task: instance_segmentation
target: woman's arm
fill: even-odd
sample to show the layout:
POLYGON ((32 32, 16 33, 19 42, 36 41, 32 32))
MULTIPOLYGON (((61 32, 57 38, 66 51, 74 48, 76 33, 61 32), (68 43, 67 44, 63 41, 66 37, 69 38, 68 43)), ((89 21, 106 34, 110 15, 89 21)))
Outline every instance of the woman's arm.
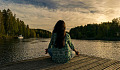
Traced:
POLYGON ((72 44, 70 35, 69 34, 68 43, 69 45, 72 50, 75 51, 76 55, 79 55, 79 52, 76 50, 75 49, 73 44, 72 44))
POLYGON ((53 47, 50 46, 53 44, 53 36, 55 35, 52 34, 50 42, 48 46, 48 49, 53 47))
POLYGON ((53 47, 50 46, 53 44, 53 34, 52 34, 50 42, 47 49, 45 49, 45 54, 49 53, 48 52, 48 49, 53 47))
POLYGON ((68 43, 70 47, 73 51, 75 51, 74 46, 71 41, 71 38, 69 34, 68 37, 68 43))

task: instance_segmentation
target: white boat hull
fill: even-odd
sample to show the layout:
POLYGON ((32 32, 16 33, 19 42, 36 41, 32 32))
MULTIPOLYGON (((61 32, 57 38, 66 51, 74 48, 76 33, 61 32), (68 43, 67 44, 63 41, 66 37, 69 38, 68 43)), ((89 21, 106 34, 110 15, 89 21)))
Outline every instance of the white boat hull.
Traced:
POLYGON ((18 37, 18 39, 23 39, 23 37, 18 37))

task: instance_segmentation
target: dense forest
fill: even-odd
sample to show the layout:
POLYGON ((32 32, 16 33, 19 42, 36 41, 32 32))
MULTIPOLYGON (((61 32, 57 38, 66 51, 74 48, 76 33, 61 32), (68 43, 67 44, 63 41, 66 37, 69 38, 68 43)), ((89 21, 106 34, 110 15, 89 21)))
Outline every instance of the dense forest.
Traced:
POLYGON ((3 38, 7 38, 12 37, 10 38, 16 37, 20 35, 23 35, 25 39, 26 38, 29 38, 34 37, 32 38, 37 37, 42 37, 46 38, 51 37, 51 32, 47 31, 48 30, 38 29, 31 29, 30 30, 29 25, 25 25, 25 23, 21 20, 18 18, 17 19, 15 13, 14 16, 10 9, 6 10, 4 9, 2 12, 0 9, 0 39, 3 38))
POLYGON ((120 40, 120 18, 115 18, 111 21, 113 22, 103 22, 100 24, 95 23, 97 24, 88 24, 84 26, 78 26, 74 28, 71 28, 71 30, 69 32, 71 36, 71 38, 78 39, 93 39, 91 40, 96 39, 111 40, 120 40))
MULTIPOLYGON (((0 9, 0 39, 9 38, 18 37, 19 35, 23 35, 25 39, 26 38, 31 38, 38 37, 47 38, 51 37, 51 32, 47 31, 48 30, 38 29, 31 29, 30 30, 29 25, 25 25, 25 23, 21 20, 18 18, 16 18, 16 15, 12 13, 10 9, 6 10, 4 9, 2 12, 0 9)), ((69 33, 71 36, 71 38, 76 39, 102 39, 107 40, 105 39, 110 40, 118 40, 116 39, 120 40, 120 18, 115 18, 111 21, 113 22, 103 22, 100 24, 88 24, 84 26, 80 25, 82 26, 78 26, 74 28, 71 28, 69 32, 69 33)))

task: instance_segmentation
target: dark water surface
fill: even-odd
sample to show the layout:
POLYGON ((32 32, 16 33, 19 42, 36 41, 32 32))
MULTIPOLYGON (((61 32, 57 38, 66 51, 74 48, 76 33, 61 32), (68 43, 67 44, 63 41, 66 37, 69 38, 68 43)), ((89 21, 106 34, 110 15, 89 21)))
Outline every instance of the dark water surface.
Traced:
MULTIPOLYGON (((41 39, 36 38, 32 38, 30 39, 26 39, 20 40, 16 39, 8 40, 0 40, 0 66, 1 64, 5 64, 7 63, 19 61, 29 59, 41 57, 45 56, 48 56, 48 53, 47 55, 45 54, 45 50, 48 46, 50 39, 41 38, 41 39)), ((87 55, 100 57, 105 58, 119 60, 120 62, 120 41, 110 41, 94 40, 76 40, 72 39, 72 41, 75 47, 81 54, 85 54, 87 55)))

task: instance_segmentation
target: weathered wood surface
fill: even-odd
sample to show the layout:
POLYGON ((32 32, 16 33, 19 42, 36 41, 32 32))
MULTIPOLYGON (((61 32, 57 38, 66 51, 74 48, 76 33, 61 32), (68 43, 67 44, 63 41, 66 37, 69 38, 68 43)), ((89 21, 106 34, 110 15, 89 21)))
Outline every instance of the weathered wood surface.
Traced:
POLYGON ((43 57, 30 60, 20 61, 22 62, 17 62, 13 63, 0 66, 0 70, 120 70, 120 61, 113 60, 101 58, 92 56, 82 55, 82 54, 80 55, 75 57, 67 63, 63 64, 57 64, 51 61, 51 58, 47 56, 48 57, 43 57))

